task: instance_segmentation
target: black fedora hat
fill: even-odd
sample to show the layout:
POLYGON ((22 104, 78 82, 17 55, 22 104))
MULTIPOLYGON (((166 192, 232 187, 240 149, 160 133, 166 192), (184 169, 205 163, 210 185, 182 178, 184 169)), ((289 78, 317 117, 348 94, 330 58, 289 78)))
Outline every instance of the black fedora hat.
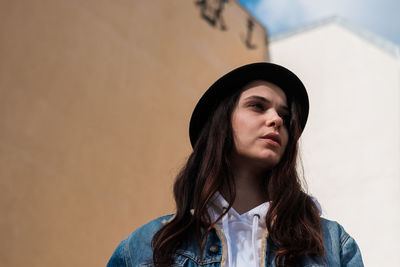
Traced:
POLYGON ((209 88, 203 95, 198 102, 191 116, 189 130, 189 134, 192 147, 194 146, 199 136, 201 131, 206 123, 211 117, 217 107, 222 100, 240 90, 251 81, 262 80, 270 82, 280 87, 285 92, 288 103, 297 102, 301 110, 299 110, 301 131, 303 131, 307 120, 309 109, 309 102, 306 90, 300 79, 292 72, 284 67, 276 64, 264 62, 259 62, 246 65, 237 68, 229 72, 220 78, 213 84, 209 88))

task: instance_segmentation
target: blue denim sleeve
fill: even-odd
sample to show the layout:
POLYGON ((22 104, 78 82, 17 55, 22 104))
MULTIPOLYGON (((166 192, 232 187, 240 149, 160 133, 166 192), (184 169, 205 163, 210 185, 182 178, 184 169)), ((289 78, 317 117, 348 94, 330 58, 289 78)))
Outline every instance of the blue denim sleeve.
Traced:
POLYGON ((126 240, 123 240, 115 250, 109 261, 107 265, 107 267, 128 267, 126 262, 125 257, 124 249, 127 241, 126 240))
POLYGON ((345 232, 344 233, 341 239, 341 245, 342 243, 341 252, 341 266, 346 267, 363 267, 364 265, 362 259, 360 250, 355 240, 349 235, 345 232))
POLYGON ((116 249, 108 262, 107 267, 120 267, 153 266, 153 250, 151 245, 152 239, 154 235, 173 215, 167 215, 153 220, 139 228, 129 235, 126 239, 122 241, 116 249))

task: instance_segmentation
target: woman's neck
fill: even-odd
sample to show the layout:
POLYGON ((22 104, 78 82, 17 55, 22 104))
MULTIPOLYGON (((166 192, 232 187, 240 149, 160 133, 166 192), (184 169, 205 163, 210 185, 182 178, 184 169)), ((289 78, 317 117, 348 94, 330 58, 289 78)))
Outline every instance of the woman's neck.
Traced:
MULTIPOLYGON (((262 185, 265 185, 264 179, 266 179, 265 171, 256 171, 250 168, 240 168, 236 167, 233 171, 236 189, 236 197, 233 204, 233 208, 240 214, 244 213, 254 208, 269 200, 266 193, 266 188, 262 185)), ((225 194, 222 192, 223 196, 225 194)))

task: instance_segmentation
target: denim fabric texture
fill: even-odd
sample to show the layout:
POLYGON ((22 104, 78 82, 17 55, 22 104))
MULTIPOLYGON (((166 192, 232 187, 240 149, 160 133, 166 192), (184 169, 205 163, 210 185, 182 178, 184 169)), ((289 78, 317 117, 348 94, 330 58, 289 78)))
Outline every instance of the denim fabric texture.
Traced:
MULTIPOLYGON (((338 266, 353 267, 360 267, 364 266, 362 260, 360 251, 354 239, 346 233, 342 226, 336 222, 321 218, 323 227, 324 241, 326 249, 326 258, 313 259, 308 257, 303 258, 298 264, 299 267, 320 267, 325 266, 334 267, 338 266)), ((141 227, 134 232, 126 239, 122 241, 116 249, 108 262, 107 267, 132 267, 153 266, 152 261, 153 251, 152 253, 151 242, 153 236, 173 215, 168 215, 154 220, 141 227)), ((195 240, 191 240, 188 247, 183 248, 176 250, 175 262, 173 266, 180 266, 193 267, 197 266, 208 267, 224 266, 225 250, 224 237, 221 237, 219 231, 214 229, 208 237, 203 258, 201 260, 195 240)), ((267 237, 263 258, 265 267, 275 267, 273 249, 271 249, 273 245, 267 237)))

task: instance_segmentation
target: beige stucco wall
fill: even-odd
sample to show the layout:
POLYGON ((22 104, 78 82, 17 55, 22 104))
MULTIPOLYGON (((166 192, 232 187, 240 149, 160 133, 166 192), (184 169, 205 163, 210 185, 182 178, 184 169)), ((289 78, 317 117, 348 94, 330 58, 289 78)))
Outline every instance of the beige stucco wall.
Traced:
POLYGON ((245 47, 248 13, 235 1, 228 1, 222 14, 227 29, 223 31, 218 23, 215 28, 201 17, 201 9, 191 0, 150 0, 142 1, 114 0, 62 1, 58 0, 8 1, 0 1, 0 236, 0 266, 104 266, 117 244, 135 228, 155 217, 174 212, 171 189, 174 177, 191 150, 188 137, 188 121, 197 99, 218 76, 239 65, 266 59, 265 31, 256 21, 251 39, 252 49, 245 47))
POLYGON ((312 29, 275 37, 269 47, 271 60, 289 67, 298 73, 308 89, 310 100, 310 113, 309 120, 302 138, 302 150, 305 173, 310 191, 321 203, 324 217, 339 221, 352 236, 356 238, 362 252, 365 266, 398 266, 398 256, 400 233, 400 56, 400 49, 376 37, 348 29, 346 25, 339 23, 329 23, 312 29))

